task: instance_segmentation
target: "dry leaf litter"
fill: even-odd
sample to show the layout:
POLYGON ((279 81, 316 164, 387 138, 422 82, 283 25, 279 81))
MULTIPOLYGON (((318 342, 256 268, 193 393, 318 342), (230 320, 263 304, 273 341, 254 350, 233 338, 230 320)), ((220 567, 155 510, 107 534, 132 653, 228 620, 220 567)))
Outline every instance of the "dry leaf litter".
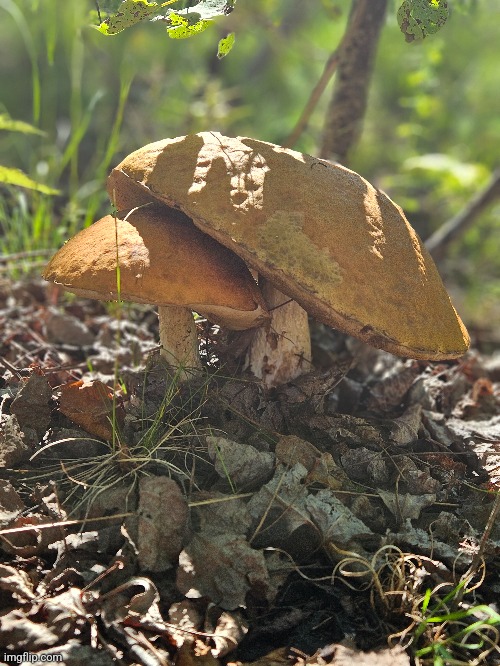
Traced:
MULTIPOLYGON (((230 338, 200 320, 201 350, 209 372, 203 377, 179 386, 156 353, 156 317, 148 308, 124 306, 112 312, 99 302, 70 299, 36 281, 0 286, 1 367, 0 480, 1 574, 0 646, 6 651, 63 655, 64 664, 207 664, 211 663, 410 665, 405 632, 411 607, 404 600, 438 584, 452 586, 478 555, 484 558, 487 582, 475 600, 494 609, 500 586, 498 575, 500 529, 493 523, 485 536, 500 475, 500 355, 471 352, 460 361, 433 364, 399 359, 337 335, 322 325, 313 327, 316 371, 270 392, 237 369, 234 351, 245 346, 244 336, 230 338)), ((498 648, 489 655, 498 664, 498 648)))

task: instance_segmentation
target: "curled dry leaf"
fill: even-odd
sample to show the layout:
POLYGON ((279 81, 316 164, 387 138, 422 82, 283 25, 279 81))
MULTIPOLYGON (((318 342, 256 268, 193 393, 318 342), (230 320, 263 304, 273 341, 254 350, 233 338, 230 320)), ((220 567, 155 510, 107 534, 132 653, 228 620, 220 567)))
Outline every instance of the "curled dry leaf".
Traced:
POLYGON ((370 392, 367 402, 367 408, 372 411, 379 412, 386 412, 399 406, 402 402, 411 386, 420 373, 419 363, 415 361, 408 361, 404 363, 398 360, 396 363, 385 376, 370 387, 370 392))
POLYGON ((131 598, 127 606, 128 616, 144 617, 150 613, 152 621, 161 617, 158 606, 160 599, 159 593, 152 581, 144 577, 137 577, 129 580, 126 584, 131 591, 134 588, 142 588, 142 591, 137 591, 131 598))
MULTIPOLYGON (((87 382, 81 381, 73 382, 62 386, 59 404, 59 410, 72 421, 94 436, 110 441, 113 436, 112 418, 113 414, 113 391, 100 381, 96 380, 87 382)), ((124 415, 122 407, 117 404, 115 412, 118 426, 122 426, 124 415)))
POLYGON ((229 533, 247 536, 251 526, 252 520, 247 508, 247 504, 242 499, 238 499, 232 495, 225 495, 221 493, 204 491, 191 494, 191 512, 194 520, 199 526, 199 531, 214 534, 222 534, 229 533))
POLYGON ((466 420, 475 419, 485 419, 498 413, 500 405, 500 384, 494 384, 488 377, 481 377, 475 380, 469 392, 460 399, 452 412, 452 416, 466 420))
POLYGON ((434 366, 429 366, 423 374, 415 380, 409 391, 408 396, 409 404, 421 404, 423 409, 432 411, 441 412, 448 416, 453 410, 457 402, 468 389, 469 385, 467 378, 460 372, 457 366, 446 368, 443 372, 438 372, 434 366))
POLYGON ((405 446, 412 443, 417 439, 422 417, 422 408, 420 404, 414 404, 406 409, 402 416, 391 421, 391 439, 397 446, 405 446))
POLYGON ((446 447, 450 447, 454 440, 453 435, 446 424, 446 419, 444 415, 438 412, 422 410, 422 425, 424 432, 429 438, 441 443, 446 447))
POLYGON ((471 551, 462 550, 457 553, 456 544, 450 545, 439 539, 433 534, 426 530, 413 526, 409 517, 398 528, 397 532, 392 532, 388 531, 384 537, 384 543, 396 545, 404 549, 410 548, 412 552, 427 553, 432 554, 433 559, 439 560, 443 562, 451 569, 458 572, 464 572, 471 563, 473 554, 471 551))
POLYGON ((279 648, 256 660, 251 662, 244 662, 242 666, 290 666, 290 648, 279 648))
POLYGON ((390 476, 388 467, 382 451, 374 451, 362 446, 358 448, 346 448, 340 457, 342 466, 344 473, 351 479, 366 482, 367 480, 379 483, 384 483, 388 481, 390 476))
POLYGON ((80 634, 87 623, 87 610, 82 600, 82 590, 78 588, 72 587, 55 597, 44 600, 39 606, 39 610, 44 618, 44 621, 49 629, 58 636, 59 641, 63 641, 80 634))
POLYGON ((248 632, 248 622, 241 611, 223 611, 218 607, 212 604, 207 605, 204 601, 183 600, 170 606, 169 613, 169 622, 177 628, 170 628, 170 636, 178 648, 186 644, 193 646, 191 653, 186 649, 186 654, 198 653, 202 637, 210 647, 209 651, 212 657, 220 658, 235 650, 248 632))
POLYGON ((314 523, 320 532, 324 542, 328 541, 334 543, 336 547, 345 550, 355 550, 357 543, 373 537, 373 532, 338 499, 328 490, 323 489, 315 495, 309 495, 306 501, 306 507, 314 523))
POLYGON ((215 646, 211 649, 211 654, 215 657, 220 658, 225 656, 235 650, 241 642, 248 631, 248 622, 244 617, 242 613, 238 611, 229 612, 225 611, 219 614, 214 624, 209 625, 210 613, 210 608, 207 617, 206 630, 212 634, 211 641, 215 646))
POLYGON ((328 663, 328 666, 371 666, 410 666, 410 658, 403 648, 399 646, 374 651, 364 652, 352 647, 341 645, 331 645, 318 651, 316 654, 306 660, 299 659, 296 666, 324 666, 328 663))
POLYGON ((251 542, 258 547, 274 547, 281 548, 295 559, 302 559, 312 554, 319 546, 321 542, 321 536, 312 521, 306 507, 309 490, 305 484, 307 477, 307 469, 298 462, 293 468, 287 469, 281 465, 277 467, 274 477, 253 496, 248 504, 248 509, 252 517, 255 531, 251 542))
POLYGON ((179 629, 172 628, 171 633, 171 637, 177 647, 181 647, 185 642, 192 643, 195 639, 195 634, 201 630, 203 625, 203 616, 201 609, 196 601, 186 599, 182 601, 174 603, 170 606, 168 613, 170 623, 179 629))
POLYGON ((357 417, 347 414, 338 414, 329 416, 323 415, 316 415, 309 419, 307 424, 315 434, 322 436, 327 435, 330 441, 330 445, 334 451, 338 449, 339 444, 344 442, 350 446, 358 446, 362 445, 379 451, 387 446, 384 437, 385 428, 364 418, 357 417))
POLYGON ((177 561, 186 536, 188 513, 188 506, 185 498, 177 483, 172 478, 153 476, 141 479, 139 486, 139 503, 137 519, 132 519, 136 524, 137 537, 135 541, 138 549, 138 557, 140 569, 144 571, 152 571, 156 572, 165 571, 173 566, 177 561), (166 510, 168 510, 168 520, 166 521, 166 510))
POLYGON ((203 641, 197 641, 196 644, 184 643, 178 651, 175 662, 176 666, 219 666, 220 662, 213 656, 209 647, 203 641))
POLYGON ((247 444, 241 444, 223 437, 210 436, 206 438, 209 456, 215 462, 215 470, 220 477, 227 480, 239 490, 248 490, 257 488, 271 476, 273 471, 275 458, 274 454, 257 450, 256 448, 247 444))
POLYGON ((167 626, 164 622, 159 607, 160 596, 157 588, 149 578, 143 577, 133 577, 101 596, 100 600, 102 621, 106 627, 123 628, 124 625, 137 626, 144 626, 154 631, 162 633, 167 632, 167 626))

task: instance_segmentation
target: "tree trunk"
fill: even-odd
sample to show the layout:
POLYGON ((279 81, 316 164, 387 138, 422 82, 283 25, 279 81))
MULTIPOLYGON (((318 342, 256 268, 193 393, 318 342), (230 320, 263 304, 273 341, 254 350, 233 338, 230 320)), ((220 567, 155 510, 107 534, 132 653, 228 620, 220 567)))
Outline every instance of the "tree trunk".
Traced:
POLYGON ((349 151, 356 143, 360 135, 367 104, 368 92, 380 33, 385 20, 388 0, 353 0, 336 74, 333 95, 329 105, 325 122, 320 153, 321 157, 344 164, 348 163, 349 151))

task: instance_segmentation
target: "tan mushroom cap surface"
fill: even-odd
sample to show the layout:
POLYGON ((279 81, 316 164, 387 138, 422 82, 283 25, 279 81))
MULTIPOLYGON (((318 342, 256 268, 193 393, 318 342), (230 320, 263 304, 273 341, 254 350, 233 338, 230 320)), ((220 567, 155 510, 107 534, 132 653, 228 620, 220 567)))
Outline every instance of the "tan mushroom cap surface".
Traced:
POLYGON ((468 348, 470 337, 451 303, 433 260, 397 205, 358 174, 344 167, 269 143, 243 137, 231 138, 208 132, 151 143, 129 155, 112 172, 108 181, 108 192, 120 210, 150 201, 158 201, 183 211, 201 230, 238 254, 254 269, 273 282, 276 287, 294 299, 316 319, 361 339, 374 346, 402 356, 426 359, 446 359, 461 356, 468 348))
POLYGON ((228 328, 238 330, 259 326, 269 318, 261 293, 245 264, 239 257, 199 231, 185 215, 178 211, 167 210, 160 213, 147 207, 132 213, 124 220, 108 215, 77 234, 55 254, 44 271, 43 277, 81 296, 103 300, 117 299, 117 238, 120 273, 121 299, 164 306, 180 306, 195 311, 228 328))

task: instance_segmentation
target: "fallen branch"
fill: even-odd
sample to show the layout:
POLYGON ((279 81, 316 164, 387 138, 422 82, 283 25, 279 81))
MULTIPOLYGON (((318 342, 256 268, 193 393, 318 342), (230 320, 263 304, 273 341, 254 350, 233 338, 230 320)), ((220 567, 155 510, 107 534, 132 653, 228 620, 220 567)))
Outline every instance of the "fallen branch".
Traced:
POLYGON ((494 171, 490 181, 485 188, 476 195, 466 206, 462 211, 445 223, 435 232, 424 243, 436 262, 444 257, 450 245, 460 237, 465 231, 471 227, 479 215, 497 199, 500 198, 500 168, 494 171))

